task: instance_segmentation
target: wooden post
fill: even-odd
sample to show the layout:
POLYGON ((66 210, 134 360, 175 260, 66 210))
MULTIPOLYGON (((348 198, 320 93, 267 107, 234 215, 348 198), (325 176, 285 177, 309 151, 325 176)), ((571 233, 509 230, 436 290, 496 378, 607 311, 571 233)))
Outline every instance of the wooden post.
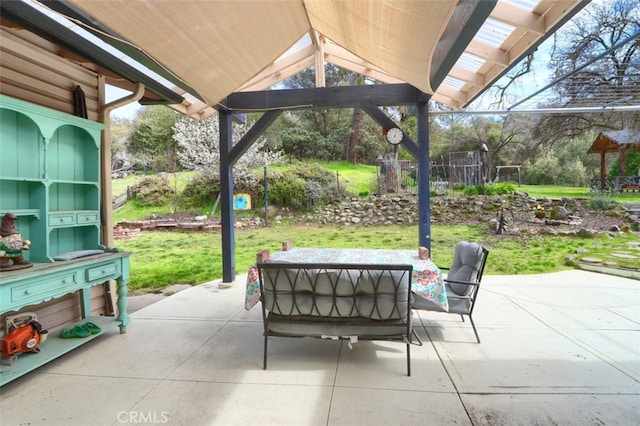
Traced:
POLYGON ((422 260, 428 260, 429 258, 429 249, 425 247, 419 247, 419 258, 422 260))
POLYGON ((605 180, 606 174, 606 163, 605 158, 606 154, 605 152, 601 152, 600 171, 601 183, 600 181, 601 191, 604 191, 606 188, 605 180))
POLYGON ((262 263, 269 259, 270 253, 268 250, 263 250, 259 252, 256 257, 256 262, 258 263, 262 263))

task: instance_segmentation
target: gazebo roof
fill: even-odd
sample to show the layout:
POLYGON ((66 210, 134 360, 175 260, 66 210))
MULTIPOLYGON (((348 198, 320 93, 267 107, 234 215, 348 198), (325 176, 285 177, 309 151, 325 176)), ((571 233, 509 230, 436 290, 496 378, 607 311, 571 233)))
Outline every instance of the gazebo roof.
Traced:
POLYGON ((588 153, 597 153, 618 152, 622 150, 631 151, 640 150, 640 132, 630 130, 626 130, 610 131, 602 132, 598 135, 590 148, 589 148, 588 153))
MULTIPOLYGON (((284 79, 312 66, 321 71, 326 61, 383 83, 407 83, 440 102, 458 109, 468 104, 588 3, 582 0, 268 0, 259 1, 237 0, 133 1, 42 0, 1 2, 3 20, 8 20, 64 47, 58 54, 81 56, 105 69, 109 84, 129 89, 136 83, 144 83, 147 89, 144 103, 167 103, 191 116, 204 118, 231 93, 268 90, 284 79), (108 45, 104 48, 94 43, 94 39, 108 45)), ((316 85, 324 85, 320 74, 316 85)))

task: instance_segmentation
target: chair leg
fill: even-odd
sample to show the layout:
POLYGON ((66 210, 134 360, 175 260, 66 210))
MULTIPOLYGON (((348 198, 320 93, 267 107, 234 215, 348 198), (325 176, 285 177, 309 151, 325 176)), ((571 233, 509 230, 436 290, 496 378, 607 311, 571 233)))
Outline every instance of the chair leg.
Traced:
POLYGON ((264 345, 263 364, 263 370, 266 370, 267 368, 267 341, 268 337, 265 332, 264 341, 264 345))
POLYGON ((473 320, 471 316, 469 316, 471 324, 473 328, 473 330, 477 340, 477 343, 480 343, 480 339, 473 320))
POLYGON ((412 329, 412 334, 417 340, 419 346, 422 346, 423 344, 422 340, 421 339, 415 330, 416 329, 412 329))
POLYGON ((465 322, 464 315, 462 314, 460 315, 463 322, 465 322))
POLYGON ((407 356, 407 376, 411 376, 411 367, 410 352, 410 348, 411 344, 409 343, 406 344, 407 356))

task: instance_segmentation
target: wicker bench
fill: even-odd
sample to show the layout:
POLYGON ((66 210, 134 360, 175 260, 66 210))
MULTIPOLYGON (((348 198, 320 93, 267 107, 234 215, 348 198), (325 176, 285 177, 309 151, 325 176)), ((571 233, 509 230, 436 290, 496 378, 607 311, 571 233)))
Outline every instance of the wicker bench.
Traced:
POLYGON ((264 329, 264 360, 263 369, 267 368, 268 337, 272 336, 285 337, 303 337, 358 340, 390 340, 406 343, 407 375, 411 375, 410 348, 412 335, 411 306, 412 302, 411 283, 412 265, 376 265, 362 264, 292 263, 263 261, 257 263, 259 277, 264 329))

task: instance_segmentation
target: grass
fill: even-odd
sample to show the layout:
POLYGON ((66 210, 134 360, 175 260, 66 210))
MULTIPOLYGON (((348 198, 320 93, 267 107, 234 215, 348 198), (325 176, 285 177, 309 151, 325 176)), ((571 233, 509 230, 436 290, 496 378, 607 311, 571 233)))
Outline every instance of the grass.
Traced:
MULTIPOLYGON (((536 198, 542 198, 559 199, 563 197, 576 198, 590 198, 590 189, 586 187, 571 187, 548 185, 522 185, 517 187, 517 191, 526 193, 536 198)), ((624 192, 613 196, 613 200, 622 203, 640 203, 640 192, 624 192)))
MULTIPOLYGON (((618 236, 614 239, 608 236, 588 239, 574 237, 530 236, 523 238, 501 238, 481 226, 433 225, 432 229, 431 256, 438 265, 451 264, 454 245, 461 239, 477 241, 488 247, 490 252, 486 273, 502 275, 543 273, 571 269, 565 263, 565 258, 579 251, 597 256, 615 251, 625 251, 633 235, 618 236)), ((134 239, 118 241, 117 246, 120 250, 132 252, 130 286, 133 293, 157 291, 173 284, 198 284, 222 277, 221 233, 188 233, 175 232, 144 232, 134 239)), ((417 226, 346 227, 342 226, 329 227, 287 226, 278 225, 265 228, 235 231, 236 274, 244 274, 255 260, 256 254, 261 250, 278 251, 285 239, 292 240, 296 246, 313 247, 348 247, 406 249, 417 249, 417 226)))
MULTIPOLYGON (((145 175, 135 174, 131 174, 124 178, 112 179, 112 191, 113 197, 122 193, 130 186, 133 186, 146 177, 145 175)), ((178 192, 182 191, 193 176, 195 176, 195 172, 187 171, 188 172, 168 173, 169 179, 169 183, 172 188, 177 187, 178 192)))
POLYGON ((371 165, 355 165, 349 162, 333 162, 329 163, 320 163, 321 166, 337 174, 337 178, 340 184, 344 186, 347 191, 357 195, 366 195, 375 193, 377 190, 377 166, 371 165))

